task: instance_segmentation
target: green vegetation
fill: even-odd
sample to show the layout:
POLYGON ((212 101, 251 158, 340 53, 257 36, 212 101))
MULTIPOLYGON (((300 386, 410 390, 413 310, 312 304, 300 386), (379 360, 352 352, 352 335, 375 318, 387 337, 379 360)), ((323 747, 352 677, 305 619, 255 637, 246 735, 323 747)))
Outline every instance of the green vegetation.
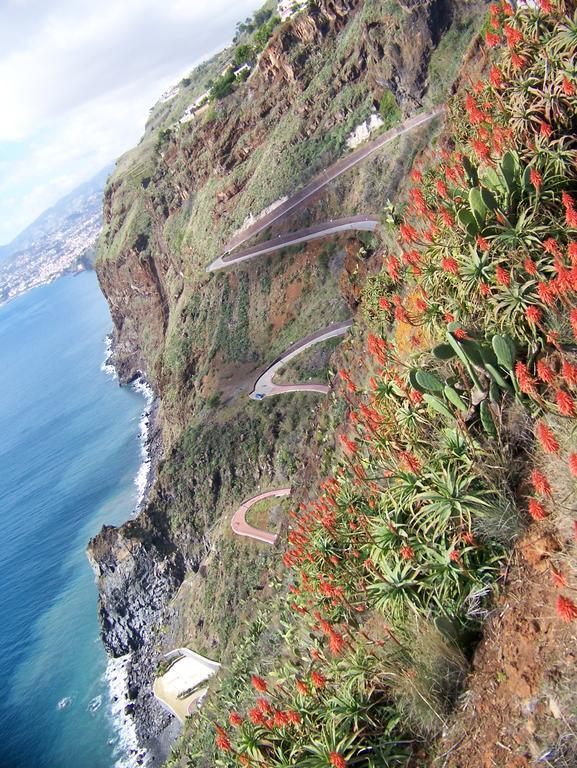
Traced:
POLYGON ((379 112, 384 122, 383 125, 383 130, 388 130, 398 122, 400 118, 400 110, 394 95, 390 90, 386 90, 379 103, 379 112))
MULTIPOLYGON (((348 431, 340 435, 340 448, 317 499, 304 499, 293 515, 283 560, 292 580, 286 602, 276 607, 282 640, 268 656, 263 655, 262 632, 255 629, 233 674, 222 673, 203 713, 191 726, 172 763, 195 765, 331 768, 429 765, 433 740, 442 732, 466 676, 468 661, 512 544, 531 519, 537 524, 555 513, 575 525, 574 509, 558 508, 568 485, 574 492, 577 461, 572 445, 577 415, 577 291, 575 286, 577 197, 573 116, 577 108, 575 23, 547 2, 541 9, 524 6, 514 12, 508 4, 492 6, 488 43, 497 49, 487 80, 453 101, 450 144, 416 165, 404 220, 399 224, 395 246, 385 253, 385 273, 367 282, 367 317, 383 332, 367 334, 367 345, 339 373, 349 411, 348 431), (547 457, 562 469, 554 486, 533 465, 547 457), (244 663, 250 655, 256 661, 252 670, 244 663)), ((550 600, 563 622, 577 620, 577 608, 562 579, 550 600)), ((279 592, 290 576, 279 573, 279 592)))

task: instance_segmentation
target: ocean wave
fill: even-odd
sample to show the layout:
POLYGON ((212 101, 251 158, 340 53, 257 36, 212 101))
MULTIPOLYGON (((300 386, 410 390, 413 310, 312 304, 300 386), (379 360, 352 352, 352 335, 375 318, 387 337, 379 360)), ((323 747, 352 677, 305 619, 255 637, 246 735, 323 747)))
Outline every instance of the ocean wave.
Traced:
POLYGON ((134 480, 136 488, 136 503, 133 515, 138 514, 143 503, 150 477, 151 465, 151 458, 149 450, 150 423, 150 409, 154 399, 154 392, 142 376, 133 381, 132 387, 134 391, 144 396, 146 402, 146 406, 141 416, 139 424, 139 433, 141 456, 141 463, 134 480))
POLYGON ((102 371, 107 375, 113 378, 117 378, 117 374, 116 370, 114 366, 111 362, 112 354, 112 345, 113 343, 112 334, 107 334, 105 342, 105 357, 100 367, 101 371, 102 371))
POLYGON ((94 713, 101 707, 102 703, 102 695, 99 695, 92 699, 88 707, 88 710, 92 713, 94 713))
POLYGON ((126 712, 126 707, 130 702, 127 691, 127 669, 130 659, 130 654, 121 657, 109 659, 105 675, 110 691, 110 714, 118 736, 114 751, 115 768, 133 768, 150 765, 147 753, 139 748, 134 721, 132 716, 126 712))

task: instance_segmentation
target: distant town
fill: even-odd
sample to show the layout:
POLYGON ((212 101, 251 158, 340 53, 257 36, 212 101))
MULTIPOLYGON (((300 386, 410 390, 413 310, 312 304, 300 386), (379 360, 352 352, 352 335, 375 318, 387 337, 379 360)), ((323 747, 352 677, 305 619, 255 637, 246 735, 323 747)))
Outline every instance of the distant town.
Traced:
POLYGON ((64 205, 62 210, 51 214, 49 226, 38 224, 37 230, 33 228, 23 247, 3 257, 0 253, 0 304, 5 303, 31 289, 50 282, 67 272, 83 270, 91 265, 94 255, 96 243, 102 226, 102 189, 100 185, 96 188, 75 196, 69 205, 64 205))

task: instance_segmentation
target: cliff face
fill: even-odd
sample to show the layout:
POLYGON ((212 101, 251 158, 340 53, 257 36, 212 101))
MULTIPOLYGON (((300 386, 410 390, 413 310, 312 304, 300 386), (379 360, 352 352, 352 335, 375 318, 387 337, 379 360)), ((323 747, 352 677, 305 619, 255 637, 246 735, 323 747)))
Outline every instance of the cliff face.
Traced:
POLYGON ((211 112, 179 129, 167 128, 168 137, 159 148, 156 132, 146 137, 138 148, 123 158, 107 189, 104 208, 105 227, 101 242, 98 274, 112 311, 115 330, 115 360, 124 381, 144 369, 160 391, 170 374, 160 355, 167 336, 180 321, 177 313, 203 281, 201 270, 248 214, 255 214, 302 183, 310 174, 343 151, 345 136, 374 109, 385 92, 393 92, 404 114, 419 105, 425 92, 428 59, 455 12, 447 0, 414 3, 409 9, 392 2, 362 2, 358 0, 324 0, 312 14, 301 14, 275 34, 248 82, 211 112))
MULTIPOLYGON (((167 721, 151 697, 150 683, 157 658, 158 625, 175 619, 168 604, 187 572, 198 572, 209 553, 220 552, 226 517, 237 502, 261 485, 291 481, 311 431, 311 408, 291 397, 257 404, 245 398, 261 366, 302 335, 352 314, 338 287, 344 272, 344 294, 354 304, 353 278, 358 271, 359 242, 349 241, 327 250, 315 243, 281 259, 251 262, 245 269, 209 277, 204 269, 246 218, 302 185, 315 172, 345 152, 347 134, 372 113, 387 93, 395 98, 402 113, 408 113, 426 98, 429 61, 446 28, 475 14, 476 5, 437 0, 400 5, 392 0, 322 0, 311 13, 302 13, 275 33, 247 84, 190 123, 180 126, 176 112, 153 120, 140 145, 120 160, 105 193, 104 218, 97 272, 114 321, 114 361, 122 383, 143 371, 160 397, 165 456, 149 503, 137 519, 117 529, 107 527, 90 543, 89 556, 98 580, 103 639, 112 655, 134 654, 131 677, 138 727, 143 743, 167 721)), ((388 160, 377 160, 332 187, 318 204, 298 213, 286 226, 295 228, 312 220, 377 211, 396 191, 412 152, 426 136, 415 135, 411 149, 401 141, 388 160)), ((230 584, 229 601, 248 595, 246 583, 230 584)), ((220 646, 210 649, 218 658, 227 650, 223 634, 220 646)))

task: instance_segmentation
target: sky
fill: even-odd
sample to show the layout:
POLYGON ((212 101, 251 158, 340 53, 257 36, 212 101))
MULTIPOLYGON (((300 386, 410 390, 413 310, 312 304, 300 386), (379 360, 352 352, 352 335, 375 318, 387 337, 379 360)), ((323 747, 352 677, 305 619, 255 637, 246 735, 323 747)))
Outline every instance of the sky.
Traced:
POLYGON ((49 0, 0 0, 0 245, 8 243, 40 213, 137 143, 143 131, 148 112, 165 89, 185 75, 197 62, 229 43, 236 25, 263 3, 256 0, 49 0))

